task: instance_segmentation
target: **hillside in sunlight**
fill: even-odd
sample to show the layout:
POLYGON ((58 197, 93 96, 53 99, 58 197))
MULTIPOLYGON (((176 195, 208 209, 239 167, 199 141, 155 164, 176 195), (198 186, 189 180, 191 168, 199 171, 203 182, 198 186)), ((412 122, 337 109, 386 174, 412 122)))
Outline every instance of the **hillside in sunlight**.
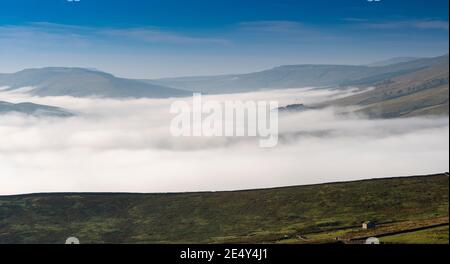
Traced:
POLYGON ((388 78, 375 84, 372 90, 341 99, 329 102, 325 105, 330 105, 347 106, 356 105, 361 108, 360 112, 367 114, 371 117, 382 118, 405 117, 425 115, 448 115, 449 111, 449 65, 448 61, 415 72, 401 75, 394 78, 388 78))

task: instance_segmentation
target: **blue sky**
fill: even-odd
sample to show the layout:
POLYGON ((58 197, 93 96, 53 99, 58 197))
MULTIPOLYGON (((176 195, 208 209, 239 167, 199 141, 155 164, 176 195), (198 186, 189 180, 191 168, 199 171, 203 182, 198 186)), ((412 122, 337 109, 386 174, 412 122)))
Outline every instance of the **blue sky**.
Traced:
POLYGON ((71 66, 97 68, 121 76, 137 78, 154 78, 174 76, 251 72, 285 64, 318 63, 349 64, 363 64, 392 57, 407 56, 434 56, 448 53, 448 0, 382 0, 378 3, 365 0, 279 0, 275 1, 255 0, 228 1, 200 0, 184 1, 162 0, 81 0, 75 3, 64 0, 2 0, 0 4, 0 72, 13 72, 24 68, 51 66, 71 66))

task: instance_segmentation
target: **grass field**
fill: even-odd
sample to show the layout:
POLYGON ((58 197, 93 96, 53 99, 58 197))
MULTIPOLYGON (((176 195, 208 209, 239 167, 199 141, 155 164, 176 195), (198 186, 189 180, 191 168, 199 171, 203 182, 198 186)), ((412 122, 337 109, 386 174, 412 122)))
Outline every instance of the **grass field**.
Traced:
MULTIPOLYGON (((383 179, 259 190, 207 193, 151 194, 41 194, 0 197, 0 243, 63 243, 68 236, 77 236, 82 243, 317 243, 328 242, 337 237, 344 237, 355 233, 359 235, 361 222, 368 220, 373 220, 381 224, 379 230, 394 230, 413 227, 436 222, 432 219, 448 219, 449 193, 449 178, 445 174, 426 176, 383 179), (307 240, 299 238, 300 234, 306 236, 307 240)), ((397 243, 448 243, 448 231, 445 237, 445 226, 424 231, 384 237, 382 241, 397 243)))
POLYGON ((406 244, 404 243, 413 244, 449 244, 449 226, 444 226, 442 227, 432 228, 430 229, 414 232, 396 235, 384 237, 380 239, 381 242, 386 243, 399 243, 406 244))

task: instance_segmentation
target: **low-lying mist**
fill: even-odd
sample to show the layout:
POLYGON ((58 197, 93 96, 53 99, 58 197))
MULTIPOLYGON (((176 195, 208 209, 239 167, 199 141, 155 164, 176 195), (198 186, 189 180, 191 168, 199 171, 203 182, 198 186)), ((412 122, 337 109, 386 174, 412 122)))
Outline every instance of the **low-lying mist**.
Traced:
MULTIPOLYGON (((255 138, 196 137, 172 137, 168 129, 173 116, 169 111, 172 99, 137 99, 119 100, 92 98, 54 97, 31 97, 20 93, 0 92, 0 100, 12 102, 29 101, 35 103, 63 107, 77 114, 70 118, 56 118, 36 117, 17 114, 0 115, 0 195, 39 192, 164 192, 211 191, 274 187, 384 177, 436 173, 448 171, 449 147, 449 121, 447 117, 438 118, 427 117, 402 119, 372 120, 360 115, 342 113, 342 109, 329 108, 292 113, 279 113, 279 145, 274 148, 260 148, 255 138)), ((310 104, 356 92, 348 91, 302 89, 290 89, 239 94, 204 96, 204 100, 271 100, 279 101, 280 106, 293 103, 310 104)))

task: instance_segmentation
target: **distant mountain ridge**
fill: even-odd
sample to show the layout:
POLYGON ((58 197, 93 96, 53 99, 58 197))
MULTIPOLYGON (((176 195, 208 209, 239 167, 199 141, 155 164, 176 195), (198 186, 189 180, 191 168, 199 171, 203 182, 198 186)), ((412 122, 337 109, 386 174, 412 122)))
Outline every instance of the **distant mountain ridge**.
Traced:
POLYGON ((389 59, 380 61, 379 61, 372 63, 371 63, 366 66, 377 67, 386 66, 395 64, 408 62, 421 59, 422 58, 414 57, 397 57, 389 59))
POLYGON ((259 72, 243 74, 212 76, 192 77, 170 78, 155 80, 148 80, 147 82, 176 88, 213 94, 222 93, 244 92, 253 91, 260 89, 278 89, 289 88, 338 86, 371 85, 383 80, 420 70, 426 68, 448 61, 448 55, 431 58, 425 58, 383 66, 340 65, 286 65, 259 72))
POLYGON ((28 69, 12 74, 0 74, 0 86, 7 86, 9 91, 25 87, 32 87, 29 93, 39 96, 63 96, 86 97, 96 96, 96 97, 119 98, 162 98, 188 96, 192 93, 159 85, 146 83, 138 80, 127 79, 115 77, 111 74, 95 70, 80 68, 50 67, 51 68, 28 69))
POLYGON ((447 62, 449 58, 448 54, 440 57, 413 59, 415 58, 396 58, 375 64, 383 66, 351 65, 315 65, 311 64, 299 65, 285 65, 254 73, 211 76, 168 78, 155 80, 138 80, 119 78, 111 74, 92 69, 55 67, 36 69, 28 69, 12 74, 0 74, 0 87, 7 86, 8 91, 26 87, 30 88, 28 93, 39 96, 58 96, 124 98, 162 98, 191 96, 193 92, 201 92, 207 94, 212 94, 246 92, 268 89, 277 89, 311 87, 337 87, 360 86, 374 86, 386 80, 432 67, 447 62))

